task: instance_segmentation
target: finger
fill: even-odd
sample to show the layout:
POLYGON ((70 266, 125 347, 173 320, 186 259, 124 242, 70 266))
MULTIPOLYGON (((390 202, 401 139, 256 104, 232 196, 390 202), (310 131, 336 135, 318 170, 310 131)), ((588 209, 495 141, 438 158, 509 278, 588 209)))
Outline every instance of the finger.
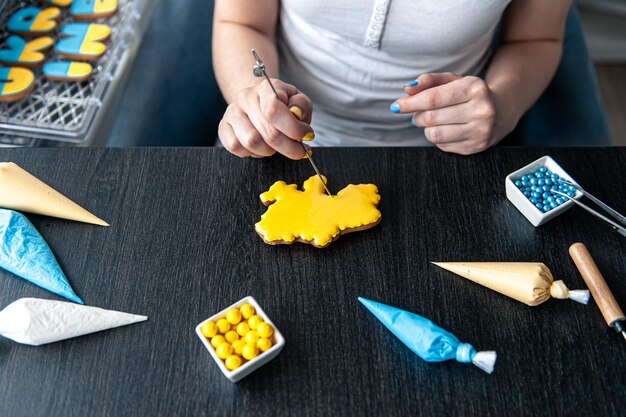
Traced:
POLYGON ((300 92, 289 97, 287 106, 290 108, 296 106, 301 110, 301 116, 298 118, 302 121, 309 124, 311 123, 313 108, 312 102, 310 100, 307 96, 300 92))
POLYGON ((469 140, 467 141, 458 142, 454 143, 440 144, 436 145, 439 149, 445 152, 461 154, 462 155, 469 155, 478 153, 483 151, 487 149, 487 146, 481 146, 474 142, 469 140))
MULTIPOLYGON (((301 145, 297 142, 284 135, 284 134, 273 126, 265 117, 258 106, 254 106, 247 109, 247 114, 250 121, 254 127, 261 135, 265 143, 272 148, 291 159, 297 160, 302 159, 305 153, 301 145)), ((286 111, 290 118, 296 119, 287 108, 286 111)))
POLYGON ((465 104, 460 104, 439 109, 416 112, 413 118, 413 124, 417 127, 429 127, 447 125, 468 123, 473 120, 474 109, 465 104))
POLYGON ((301 121, 290 112, 286 104, 270 96, 260 97, 260 109, 263 116, 273 127, 289 138, 297 140, 309 140, 313 138, 312 129, 308 123, 301 121))
POLYGON ((433 110, 464 103, 471 99, 471 94, 469 89, 464 85, 463 80, 457 80, 446 84, 434 87, 411 96, 403 97, 397 100, 392 104, 390 109, 397 113, 415 112, 422 111, 433 110))
POLYGON ((241 111, 231 111, 229 117, 229 123, 239 143, 252 154, 251 156, 265 157, 273 155, 276 151, 265 143, 261 134, 256 129, 246 114, 241 111))
POLYGON ((251 156, 251 153, 240 144, 230 124, 226 122, 222 119, 219 125, 218 130, 218 136, 221 142, 226 149, 231 153, 241 158, 251 156))
POLYGON ((454 143, 464 141, 471 137, 471 127, 467 124, 453 124, 441 126, 429 127, 424 129, 425 136, 430 142, 436 145, 443 144, 454 143))
POLYGON ((413 95, 430 88, 449 83, 462 77, 456 74, 449 72, 445 73, 429 73, 420 75, 416 80, 408 83, 404 85, 404 89, 405 93, 409 95, 413 95))

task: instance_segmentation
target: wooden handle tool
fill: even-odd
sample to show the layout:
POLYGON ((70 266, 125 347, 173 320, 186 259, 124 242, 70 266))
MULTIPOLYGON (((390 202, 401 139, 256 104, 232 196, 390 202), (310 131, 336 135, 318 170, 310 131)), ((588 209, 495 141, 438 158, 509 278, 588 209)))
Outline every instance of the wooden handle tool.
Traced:
POLYGON ((575 243, 569 247, 569 253, 585 281, 603 316, 607 324, 612 327, 626 339, 626 318, 606 283, 602 275, 590 254, 585 245, 581 243, 575 243))

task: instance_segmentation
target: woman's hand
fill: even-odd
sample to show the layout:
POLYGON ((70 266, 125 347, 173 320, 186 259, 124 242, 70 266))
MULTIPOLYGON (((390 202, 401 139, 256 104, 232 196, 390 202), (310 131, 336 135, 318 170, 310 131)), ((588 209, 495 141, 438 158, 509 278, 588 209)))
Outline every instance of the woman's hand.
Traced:
POLYGON ((484 80, 473 76, 462 77, 452 73, 431 73, 420 76, 416 81, 405 85, 404 90, 409 96, 398 99, 389 108, 396 113, 415 113, 412 120, 415 127, 423 127, 427 139, 443 151, 467 155, 480 152, 494 145, 513 129, 517 121, 506 116, 496 96, 484 80))
POLYGON ((266 157, 278 152, 292 159, 302 159, 305 155, 301 145, 294 140, 312 140, 315 136, 310 125, 312 113, 312 102, 295 87, 273 78, 272 83, 276 89, 279 98, 277 98, 268 82, 264 80, 258 84, 240 91, 236 100, 229 105, 219 125, 218 133, 223 146, 232 153, 240 157, 266 157), (294 116, 289 109, 296 105, 302 112, 300 119, 294 116))

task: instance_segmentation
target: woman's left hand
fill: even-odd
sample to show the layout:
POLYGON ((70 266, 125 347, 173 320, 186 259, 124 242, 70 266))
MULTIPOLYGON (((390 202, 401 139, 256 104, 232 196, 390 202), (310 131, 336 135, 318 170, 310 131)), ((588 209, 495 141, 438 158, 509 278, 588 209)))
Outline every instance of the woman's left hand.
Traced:
POLYGON ((496 144, 514 128, 516 121, 508 120, 494 93, 483 79, 473 76, 461 76, 451 73, 431 73, 420 76, 415 82, 405 85, 404 90, 408 95, 397 100, 391 105, 391 111, 398 113, 414 113, 413 124, 417 127, 423 127, 427 139, 443 151, 467 155, 480 152, 496 144))

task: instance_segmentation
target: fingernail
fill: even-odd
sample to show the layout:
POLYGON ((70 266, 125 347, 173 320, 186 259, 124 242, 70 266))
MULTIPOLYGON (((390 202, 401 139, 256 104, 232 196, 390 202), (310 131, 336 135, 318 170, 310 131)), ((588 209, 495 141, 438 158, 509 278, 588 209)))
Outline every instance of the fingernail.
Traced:
POLYGON ((398 102, 393 102, 390 107, 390 111, 395 113, 399 113, 400 111, 400 106, 396 103, 398 102))
POLYGON ((405 84, 404 86, 407 87, 413 87, 418 85, 418 81, 415 80, 405 84))
POLYGON ((416 126, 413 116, 411 119, 411 124, 416 127, 416 126))
POLYGON ((302 159, 306 159, 307 158, 311 155, 313 154, 313 152, 312 148, 308 147, 307 146, 307 151, 302 157, 302 159))
POLYGON ((300 140, 305 141, 310 141, 314 139, 315 137, 315 133, 312 131, 308 133, 300 140))

